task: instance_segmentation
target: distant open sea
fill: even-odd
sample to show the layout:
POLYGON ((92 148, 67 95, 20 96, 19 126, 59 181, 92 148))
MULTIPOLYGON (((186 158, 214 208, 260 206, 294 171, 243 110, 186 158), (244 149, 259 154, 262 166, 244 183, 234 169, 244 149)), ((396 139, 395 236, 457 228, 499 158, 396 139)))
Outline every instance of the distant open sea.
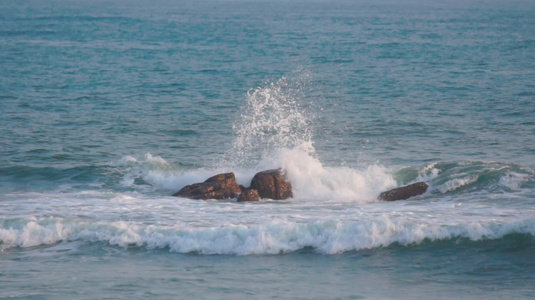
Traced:
POLYGON ((341 0, 208 0, 204 1, 160 0, 0 0, 0 299, 533 299, 535 295, 535 1, 341 0), (294 198, 282 201, 266 200, 254 203, 238 203, 235 199, 201 201, 170 196, 181 188, 219 173, 235 172, 238 183, 248 186, 255 172, 282 167, 293 186, 294 198), (380 192, 424 180, 431 186, 425 194, 404 201, 388 202, 376 199, 380 192))

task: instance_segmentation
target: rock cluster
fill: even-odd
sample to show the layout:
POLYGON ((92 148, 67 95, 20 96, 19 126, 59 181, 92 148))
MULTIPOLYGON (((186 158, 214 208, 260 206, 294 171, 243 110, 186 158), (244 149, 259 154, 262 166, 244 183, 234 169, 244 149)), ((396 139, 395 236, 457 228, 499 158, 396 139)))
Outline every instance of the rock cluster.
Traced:
POLYGON ((268 170, 257 173, 252 179, 250 188, 246 188, 237 184, 234 173, 229 173, 219 174, 212 177, 201 183, 197 183, 185 186, 172 196, 194 199, 219 199, 237 198, 237 202, 252 201, 258 201, 262 199, 284 200, 293 197, 292 187, 290 182, 285 179, 281 169, 275 169, 273 170, 268 170))
MULTIPOLYGON (((257 201, 264 199, 283 200, 293 197, 292 186, 290 182, 285 179, 281 169, 274 169, 260 172, 255 175, 252 180, 249 188, 237 184, 234 173, 227 173, 219 174, 209 178, 203 182, 191 184, 184 187, 172 196, 194 199, 214 199, 218 200, 236 198, 238 202, 257 201)), ((388 201, 404 200, 414 196, 421 195, 427 191, 428 184, 424 182, 418 182, 413 184, 384 192, 379 195, 377 199, 388 201)))

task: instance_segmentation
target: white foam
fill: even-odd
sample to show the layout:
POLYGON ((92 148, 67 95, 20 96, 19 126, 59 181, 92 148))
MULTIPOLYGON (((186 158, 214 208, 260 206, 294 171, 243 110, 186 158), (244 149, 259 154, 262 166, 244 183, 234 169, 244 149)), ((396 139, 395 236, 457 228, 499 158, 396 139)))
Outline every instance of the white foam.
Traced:
POLYGON ((224 201, 201 201, 131 192, 127 193, 99 190, 64 193, 20 193, 6 197, 0 204, 0 210, 8 212, 0 217, 0 249, 46 245, 62 242, 92 243, 101 242, 121 247, 167 248, 172 251, 184 253, 197 252, 204 254, 234 254, 241 255, 286 253, 309 247, 326 254, 388 246, 394 243, 405 245, 416 244, 428 240, 452 239, 460 237, 475 240, 496 239, 511 233, 524 233, 535 235, 535 209, 530 206, 519 207, 509 199, 506 203, 491 206, 486 202, 466 202, 456 205, 442 201, 428 201, 421 205, 416 202, 380 202, 364 205, 355 202, 361 201, 358 189, 352 190, 352 186, 361 184, 370 191, 367 181, 383 181, 384 170, 371 167, 359 171, 351 169, 326 168, 308 156, 309 164, 292 166, 288 163, 289 174, 295 182, 296 188, 304 196, 287 202, 267 201, 256 203, 239 203, 224 201), (310 191, 302 191, 305 185, 301 181, 305 177, 312 178, 316 188, 310 191), (333 190, 345 184, 346 190, 336 195, 343 200, 332 200, 333 190), (344 178, 329 179, 334 172, 344 178), (324 192, 328 200, 317 200, 324 192))
POLYGON ((309 247, 321 253, 334 254, 350 251, 383 247, 396 243, 403 245, 417 244, 427 240, 439 240, 457 238, 467 238, 475 241, 485 239, 497 239, 511 233, 523 233, 535 235, 535 223, 532 218, 526 217, 506 220, 489 219, 468 221, 464 218, 457 220, 451 219, 445 222, 431 222, 424 220, 417 221, 418 215, 411 217, 401 217, 393 215, 384 214, 368 218, 364 217, 360 220, 321 220, 313 222, 301 222, 279 219, 270 220, 260 223, 213 226, 206 228, 196 228, 182 224, 174 225, 160 225, 121 221, 109 222, 88 222, 58 218, 28 219, 11 220, 11 228, 0 227, 0 240, 3 249, 15 247, 30 247, 56 243, 64 241, 102 242, 121 247, 145 247, 149 249, 169 248, 171 251, 183 253, 196 252, 203 254, 234 254, 241 255, 286 253, 309 247))
POLYGON ((437 167, 438 162, 433 162, 426 166, 420 170, 417 179, 414 181, 426 181, 426 182, 438 177, 438 175, 440 171, 437 167))
POLYGON ((334 200, 335 201, 349 201, 363 203, 376 201, 377 195, 386 188, 395 185, 395 182, 387 169, 381 166, 376 165, 368 166, 360 170, 354 169, 347 167, 325 167, 319 160, 309 153, 307 144, 291 149, 282 149, 269 156, 265 157, 259 164, 259 168, 268 168, 281 167, 286 173, 286 177, 292 184, 294 195, 297 199, 312 199, 316 201, 334 200))
POLYGON ((127 167, 140 166, 144 166, 148 168, 155 169, 169 169, 169 163, 163 158, 158 156, 154 156, 149 153, 146 153, 143 158, 139 160, 132 156, 126 156, 117 161, 112 163, 113 166, 123 166, 127 167))
POLYGON ((511 171, 508 171, 504 176, 500 177, 499 184, 513 190, 518 190, 522 184, 527 182, 530 180, 531 176, 528 174, 523 174, 511 171))
POLYGON ((475 175, 473 176, 469 176, 461 178, 456 178, 448 181, 436 188, 439 190, 443 193, 450 192, 458 189, 469 184, 473 183, 477 181, 478 177, 479 176, 475 175))

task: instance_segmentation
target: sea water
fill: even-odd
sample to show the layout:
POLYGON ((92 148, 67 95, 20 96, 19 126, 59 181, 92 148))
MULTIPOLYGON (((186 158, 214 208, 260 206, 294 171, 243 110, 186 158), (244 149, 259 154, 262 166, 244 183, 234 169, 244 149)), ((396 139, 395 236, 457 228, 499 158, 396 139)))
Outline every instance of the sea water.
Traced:
POLYGON ((22 1, 0 1, 0 298, 19 299, 439 299, 531 299, 535 291, 535 4, 530 1, 229 1, 66 1, 22 1), (282 201, 265 199, 257 203, 236 203, 236 199, 199 201, 169 196, 184 186, 223 172, 235 172, 238 183, 248 186, 255 172, 282 167, 293 186, 294 198, 282 201), (404 201, 386 202, 376 199, 381 191, 424 180, 431 186, 425 194, 404 201))

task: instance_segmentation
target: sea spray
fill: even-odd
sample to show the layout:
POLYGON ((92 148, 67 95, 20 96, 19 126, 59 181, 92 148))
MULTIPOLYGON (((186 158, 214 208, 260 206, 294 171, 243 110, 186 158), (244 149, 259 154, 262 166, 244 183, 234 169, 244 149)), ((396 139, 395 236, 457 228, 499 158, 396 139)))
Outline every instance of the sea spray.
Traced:
POLYGON ((157 190, 164 190, 170 194, 188 184, 203 181, 217 173, 234 172, 239 184, 249 187, 251 179, 256 172, 268 169, 282 168, 294 187, 294 201, 319 201, 367 203, 377 201, 376 196, 385 189, 396 185, 388 169, 379 165, 367 165, 354 168, 339 166, 325 166, 317 157, 313 139, 314 113, 311 108, 313 104, 307 103, 308 85, 310 74, 307 70, 301 69, 273 81, 267 82, 246 92, 244 105, 233 122, 234 138, 230 147, 216 165, 193 169, 183 169, 169 164, 164 158, 147 153, 144 158, 137 159, 128 155, 112 165, 126 167, 122 185, 141 188, 140 182, 149 184, 157 190))
POLYGON ((307 71, 298 71, 273 82, 268 82, 261 86, 249 90, 245 98, 246 103, 240 110, 233 125, 235 136, 231 147, 224 160, 225 164, 234 167, 246 166, 254 167, 263 156, 267 156, 281 149, 289 149, 300 148, 311 156, 314 152, 312 137, 312 131, 311 113, 306 111, 302 105, 305 92, 307 71))
MULTIPOLYGON (((378 165, 364 166, 359 170, 343 167, 325 167, 316 155, 313 138, 314 113, 308 109, 314 105, 306 104, 306 97, 308 90, 309 71, 300 69, 275 81, 266 83, 247 92, 245 103, 233 124, 235 136, 231 147, 216 169, 221 170, 235 170, 239 181, 242 174, 254 174, 254 171, 277 168, 283 168, 288 178, 293 184, 295 198, 319 201, 352 201, 362 203, 376 201, 376 195, 387 187, 395 185, 387 168, 378 165)), ((246 178, 244 185, 248 185, 246 178)))

